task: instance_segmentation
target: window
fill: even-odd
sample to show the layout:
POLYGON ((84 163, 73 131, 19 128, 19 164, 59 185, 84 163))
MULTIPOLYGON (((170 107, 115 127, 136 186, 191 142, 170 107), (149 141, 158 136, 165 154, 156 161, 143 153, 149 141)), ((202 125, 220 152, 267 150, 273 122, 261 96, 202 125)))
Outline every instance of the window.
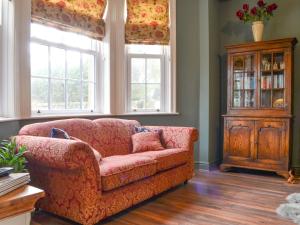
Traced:
MULTIPOLYGON (((163 37, 164 42, 139 42, 145 40, 140 32, 132 32, 139 37, 130 37, 131 29, 136 30, 135 26, 125 19, 128 8, 125 0, 109 0, 107 5, 104 17, 97 14, 95 21, 84 20, 86 15, 81 15, 85 24, 78 27, 66 24, 58 29, 54 29, 65 22, 59 8, 52 9, 60 12, 51 14, 37 6, 40 1, 33 1, 37 4, 34 8, 31 0, 18 1, 0 0, 2 4, 2 25, 0 25, 0 69, 0 116, 26 118, 31 116, 54 114, 88 113, 92 112, 119 115, 126 113, 145 112, 161 112, 172 113, 176 112, 176 14, 176 0, 170 0, 168 30, 163 37)), ((154 29, 163 29, 151 20, 152 29, 147 29, 143 26, 138 26, 139 29, 147 30, 148 35, 154 29)), ((161 33, 156 31, 155 36, 161 37, 161 33)), ((74 1, 75 5, 79 1, 74 1)), ((151 3, 156 4, 154 0, 151 3)))
POLYGON ((168 96, 168 92, 166 84, 168 80, 169 62, 168 51, 169 47, 160 45, 127 45, 127 67, 128 74, 127 78, 128 82, 128 92, 127 94, 128 98, 127 111, 132 112, 138 112, 142 111, 147 112, 162 112, 166 111, 166 99, 168 96))
POLYGON ((31 108, 33 112, 40 113, 45 112, 49 113, 64 112, 93 112, 95 108, 97 82, 99 82, 100 46, 100 42, 82 35, 62 31, 49 27, 33 23, 31 25, 31 42, 30 46, 31 58, 31 108))
POLYGON ((3 4, 2 0, 0 0, 0 27, 2 24, 2 4, 3 4))

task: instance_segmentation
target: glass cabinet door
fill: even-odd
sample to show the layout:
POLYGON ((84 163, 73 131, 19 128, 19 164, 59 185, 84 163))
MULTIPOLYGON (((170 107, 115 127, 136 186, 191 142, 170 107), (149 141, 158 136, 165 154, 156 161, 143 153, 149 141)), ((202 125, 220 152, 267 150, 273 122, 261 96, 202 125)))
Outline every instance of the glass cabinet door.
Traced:
POLYGON ((233 56, 233 93, 232 106, 235 108, 252 108, 256 107, 256 77, 255 64, 254 62, 256 58, 254 54, 249 54, 245 55, 233 56))
POLYGON ((284 108, 285 104, 284 100, 285 88, 285 69, 284 52, 277 52, 275 53, 263 53, 261 56, 261 63, 260 86, 260 108, 284 108))

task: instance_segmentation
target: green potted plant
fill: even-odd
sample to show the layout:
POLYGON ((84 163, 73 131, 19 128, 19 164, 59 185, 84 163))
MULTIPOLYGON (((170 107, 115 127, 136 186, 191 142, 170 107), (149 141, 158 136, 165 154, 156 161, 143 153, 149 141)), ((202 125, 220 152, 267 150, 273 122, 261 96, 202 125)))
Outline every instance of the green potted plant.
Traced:
POLYGON ((249 4, 244 3, 242 9, 238 10, 236 13, 236 15, 239 19, 245 23, 249 22, 252 23, 252 29, 254 40, 256 43, 258 41, 262 41, 264 26, 264 21, 268 21, 273 15, 274 11, 278 8, 278 5, 274 3, 272 4, 268 4, 263 0, 259 0, 256 6, 252 7, 250 11, 250 9, 249 4))
POLYGON ((10 141, 6 140, 0 141, 0 167, 13 167, 15 172, 17 173, 26 171, 25 166, 26 160, 24 156, 24 152, 26 151, 26 147, 24 146, 17 146, 15 139, 11 139, 10 141))

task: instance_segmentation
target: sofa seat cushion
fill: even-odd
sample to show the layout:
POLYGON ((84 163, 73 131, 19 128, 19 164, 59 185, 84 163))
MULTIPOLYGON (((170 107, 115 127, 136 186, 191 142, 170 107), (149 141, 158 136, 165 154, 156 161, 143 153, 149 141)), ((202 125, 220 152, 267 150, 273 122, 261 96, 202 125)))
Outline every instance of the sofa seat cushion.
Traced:
POLYGON ((185 149, 179 148, 175 148, 173 149, 168 149, 157 151, 151 151, 140 153, 132 154, 135 155, 146 156, 151 158, 157 161, 157 172, 162 171, 176 167, 184 164, 188 162, 189 158, 189 151, 185 149))
POLYGON ((100 165, 101 183, 103 191, 109 191, 127 184, 150 176, 156 174, 156 160, 152 159, 151 157, 139 155, 134 155, 122 155, 114 156, 103 158, 99 165, 100 165))

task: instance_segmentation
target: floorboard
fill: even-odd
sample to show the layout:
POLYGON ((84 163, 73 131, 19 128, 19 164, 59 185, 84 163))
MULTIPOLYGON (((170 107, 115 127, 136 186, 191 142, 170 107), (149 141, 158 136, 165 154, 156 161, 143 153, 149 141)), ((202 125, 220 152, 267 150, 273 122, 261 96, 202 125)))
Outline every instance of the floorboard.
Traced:
MULTIPOLYGON (((195 225, 254 225, 258 224, 275 225, 293 225, 290 221, 281 218, 276 215, 275 210, 280 204, 285 202, 286 196, 292 193, 300 191, 300 184, 296 184, 292 185, 285 182, 285 180, 273 174, 253 174, 243 171, 242 173, 239 171, 222 173, 218 171, 209 172, 205 171, 199 171, 195 177, 186 185, 182 185, 136 206, 121 213, 105 220, 98 224, 113 225, 195 225)), ((33 215, 32 225, 72 225, 77 224, 41 211, 33 215)))

